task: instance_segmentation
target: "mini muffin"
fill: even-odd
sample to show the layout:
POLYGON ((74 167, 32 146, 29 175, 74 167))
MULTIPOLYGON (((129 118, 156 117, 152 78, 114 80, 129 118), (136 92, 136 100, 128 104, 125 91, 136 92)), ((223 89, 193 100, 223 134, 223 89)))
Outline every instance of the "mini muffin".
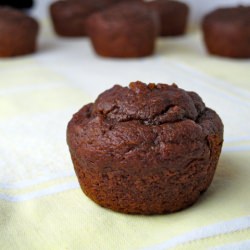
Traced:
POLYGON ((176 1, 166 0, 155 0, 146 3, 148 7, 154 10, 159 14, 161 23, 161 30, 160 35, 163 36, 175 36, 182 35, 185 33, 186 29, 189 11, 189 10, 188 6, 184 3, 176 1))
POLYGON ((86 35, 85 29, 85 25, 86 17, 92 13, 96 10, 102 7, 102 5, 98 5, 96 0, 85 0, 87 1, 79 0, 61 0, 55 2, 51 4, 50 9, 51 16, 55 32, 61 36, 71 37, 84 36, 86 35))
POLYGON ((142 3, 121 3, 113 6, 102 11, 95 13, 89 17, 86 24, 87 32, 91 39, 94 48, 97 54, 106 57, 119 57, 123 58, 130 57, 142 57, 151 55, 154 51, 156 38, 159 31, 159 19, 157 13, 149 9, 142 3))
POLYGON ((218 9, 206 15, 203 21, 202 26, 204 37, 205 44, 209 53, 220 56, 235 58, 250 58, 250 6, 238 6, 240 7, 222 8, 218 9))
POLYGON ((33 5, 33 0, 18 0, 20 1, 14 0, 0 0, 0 5, 5 6, 10 6, 14 8, 21 9, 31 8, 33 5))
POLYGON ((194 92, 185 91, 176 85, 158 84, 151 84, 147 85, 141 82, 135 82, 130 84, 129 88, 117 85, 101 94, 94 103, 87 104, 74 115, 67 128, 67 141, 76 173, 83 192, 91 199, 99 205, 119 212, 137 214, 159 214, 173 212, 183 209, 193 204, 208 188, 213 178, 220 154, 223 141, 223 125, 219 116, 212 110, 206 107, 199 95, 194 92))
POLYGON ((33 18, 28 16, 21 12, 17 10, 12 9, 8 7, 0 7, 0 57, 9 57, 23 55, 33 53, 36 49, 36 43, 39 27, 38 22, 33 18))
MULTIPOLYGON (((92 13, 109 6, 116 3, 120 2, 125 0, 60 0, 51 4, 50 8, 50 12, 55 32, 60 36, 71 37, 86 36, 85 26, 86 18, 92 13)), ((140 1, 138 0, 129 0, 132 1, 140 1)))

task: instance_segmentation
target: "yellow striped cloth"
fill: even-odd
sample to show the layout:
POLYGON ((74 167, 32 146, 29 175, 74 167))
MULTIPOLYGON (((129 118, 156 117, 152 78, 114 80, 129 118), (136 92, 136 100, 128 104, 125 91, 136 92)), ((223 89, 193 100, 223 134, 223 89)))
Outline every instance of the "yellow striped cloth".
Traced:
POLYGON ((60 39, 55 37, 45 25, 40 38, 39 50, 37 54, 26 57, 0 60, 0 249, 7 250, 51 249, 55 250, 70 249, 104 250, 157 249, 250 249, 250 123, 250 60, 233 60, 211 57, 206 54, 199 31, 192 31, 185 38, 159 39, 156 55, 150 58, 130 60, 116 60, 99 58, 93 52, 87 39, 60 39), (198 92, 207 104, 219 113, 225 123, 225 143, 216 175, 211 187, 193 207, 177 213, 159 216, 133 216, 116 213, 97 206, 82 193, 75 176, 65 140, 66 126, 72 115, 82 106, 95 98, 97 94, 117 83, 126 84, 136 80, 150 82, 177 83, 180 87, 198 92))

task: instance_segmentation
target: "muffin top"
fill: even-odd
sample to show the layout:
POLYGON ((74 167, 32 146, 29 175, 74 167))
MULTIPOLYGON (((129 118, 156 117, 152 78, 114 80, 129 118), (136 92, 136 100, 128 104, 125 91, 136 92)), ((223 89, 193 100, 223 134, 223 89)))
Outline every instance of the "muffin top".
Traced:
POLYGON ((98 0, 84 0, 86 1, 80 0, 69 0, 71 1, 65 0, 61 0, 54 2, 51 6, 51 10, 55 13, 62 14, 66 18, 75 18, 82 17, 82 15, 88 15, 94 11, 95 11, 104 7, 104 3, 102 1, 98 0))
POLYGON ((213 23, 213 22, 216 23, 216 22, 223 23, 227 24, 228 23, 236 25, 243 26, 249 28, 250 24, 250 6, 237 6, 239 7, 224 8, 220 8, 206 15, 204 19, 204 22, 213 23))
MULTIPOLYGON (((78 112, 73 117, 68 126, 67 139, 72 153, 77 157, 83 160, 89 157, 89 160, 94 162, 105 161, 104 165, 116 160, 125 167, 129 167, 134 168, 131 164, 131 156, 134 160, 134 164, 137 164, 137 155, 143 155, 147 158, 148 162, 154 161, 163 162, 171 169, 180 168, 194 159, 200 159, 208 162, 211 148, 210 142, 213 137, 218 138, 218 143, 222 143, 223 139, 223 125, 218 115, 212 110, 206 107, 199 95, 193 92, 189 92, 177 87, 177 85, 157 84, 151 84, 147 85, 141 82, 132 82, 129 87, 122 87, 117 85, 101 94, 96 101, 85 106, 78 112)), ((157 164, 153 164, 151 168, 156 167, 157 164)))
MULTIPOLYGON (((69 17, 78 17, 78 15, 87 15, 91 14, 91 13, 102 9, 110 5, 114 4, 119 3, 127 0, 69 0, 71 1, 65 0, 60 0, 55 2, 51 4, 51 9, 59 14, 63 13, 64 16, 69 17)), ((135 1, 140 1, 138 0, 132 0, 135 1)))
POLYGON ((118 85, 100 95, 93 106, 93 114, 98 115, 102 115, 104 118, 114 122, 122 122, 126 121, 137 120, 146 125, 159 125, 168 122, 175 122, 187 119, 195 121, 200 114, 204 111, 205 106, 200 97, 193 92, 187 92, 179 88, 175 84, 171 85, 161 84, 151 84, 147 85, 141 82, 134 82, 130 84, 130 86, 124 88, 118 85))
POLYGON ((159 10, 164 9, 164 11, 168 11, 167 10, 170 12, 177 10, 179 10, 181 8, 188 10, 188 6, 185 3, 177 1, 171 0, 155 0, 147 3, 149 6, 154 7, 159 10))
POLYGON ((133 1, 125 2, 121 1, 121 2, 99 12, 93 14, 90 18, 91 21, 95 20, 96 22, 113 24, 115 25, 118 23, 123 23, 129 26, 130 25, 139 25, 143 22, 145 24, 149 22, 152 23, 152 19, 158 26, 159 19, 158 21, 158 16, 156 12, 149 9, 142 3, 139 2, 141 1, 133 1))
POLYGON ((135 121, 142 125, 151 126, 156 126, 170 123, 172 124, 189 120, 195 123, 199 123, 203 115, 210 109, 206 107, 200 96, 194 92, 184 90, 180 88, 175 84, 170 85, 161 83, 157 84, 152 83, 148 84, 139 81, 130 83, 129 87, 124 87, 117 85, 99 95, 95 102, 83 107, 84 112, 80 110, 75 116, 90 121, 96 118, 100 119, 107 123, 115 125, 115 124, 135 121), (84 116, 80 116, 82 112, 84 116))
POLYGON ((101 1, 105 4, 116 4, 122 2, 141 2, 144 0, 98 0, 101 1))
POLYGON ((21 27, 32 27, 37 28, 38 26, 38 25, 37 21, 33 18, 28 16, 22 12, 9 7, 0 7, 0 23, 3 25, 8 25, 8 27, 12 26, 21 27))

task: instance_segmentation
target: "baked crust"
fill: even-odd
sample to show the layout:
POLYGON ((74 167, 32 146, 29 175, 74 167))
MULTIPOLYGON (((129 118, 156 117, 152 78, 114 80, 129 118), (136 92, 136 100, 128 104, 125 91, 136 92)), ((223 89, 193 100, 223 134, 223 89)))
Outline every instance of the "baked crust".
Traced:
POLYGON ((183 209, 193 204, 208 187, 212 181, 220 154, 223 141, 223 125, 219 117, 213 110, 206 108, 200 97, 196 93, 183 90, 174 85, 158 84, 158 85, 136 82, 130 84, 130 88, 117 85, 101 94, 96 101, 85 106, 73 116, 68 125, 67 134, 67 140, 77 176, 82 189, 86 195, 101 206, 124 213, 143 214, 157 214, 173 212, 183 209))

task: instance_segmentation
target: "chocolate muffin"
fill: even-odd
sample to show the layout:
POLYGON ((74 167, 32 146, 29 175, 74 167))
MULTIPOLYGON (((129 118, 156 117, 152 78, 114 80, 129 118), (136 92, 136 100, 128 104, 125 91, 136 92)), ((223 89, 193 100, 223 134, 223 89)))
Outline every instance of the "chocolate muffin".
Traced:
POLYGON ((146 3, 148 7, 154 10, 159 14, 161 23, 161 30, 160 35, 163 36, 176 36, 184 34, 186 30, 187 22, 189 11, 188 5, 184 3, 176 1, 166 0, 155 0, 146 3))
POLYGON ((94 48, 97 54, 106 57, 119 57, 123 58, 130 57, 142 57, 150 55, 154 52, 155 41, 159 31, 159 20, 156 12, 148 9, 143 3, 121 3, 113 6, 102 11, 95 13, 89 17, 86 24, 87 32, 91 39, 94 48))
MULTIPOLYGON (((119 2, 123 1, 125 0, 66 0, 60 0, 51 4, 50 8, 50 12, 55 32, 60 36, 73 37, 86 36, 85 23, 88 16, 94 12, 119 2)), ((138 0, 129 0, 132 1, 140 1, 138 0)))
POLYGON ((38 33, 39 27, 38 22, 33 18, 28 16, 21 12, 17 10, 12 9, 8 7, 0 7, 0 57, 9 57, 23 55, 33 53, 36 49, 36 41, 38 33))
POLYGON ((177 87, 177 85, 157 84, 151 84, 147 85, 141 82, 135 82, 130 84, 129 88, 117 85, 101 94, 96 101, 85 106, 74 115, 67 128, 67 140, 76 173, 83 192, 91 199, 102 206, 119 212, 137 214, 157 214, 173 212, 183 209, 193 204, 207 189, 212 181, 223 143, 223 124, 218 115, 212 110, 206 107, 199 95, 193 92, 189 92, 177 87))
POLYGON ((249 58, 250 56, 250 6, 238 6, 240 7, 225 8, 221 8, 214 11, 205 16, 203 21, 202 26, 204 37, 205 44, 209 53, 216 55, 227 57, 236 58, 249 58))
POLYGON ((0 0, 0 5, 5 6, 10 6, 14 8, 21 9, 31 8, 33 5, 33 0, 20 0, 22 1, 14 0, 0 0))
POLYGON ((95 4, 96 0, 89 0, 85 1, 79 0, 61 0, 55 2, 51 4, 50 9, 51 16, 54 29, 57 34, 61 36, 71 37, 84 36, 86 35, 85 29, 85 25, 86 17, 92 13, 101 6, 95 4))

